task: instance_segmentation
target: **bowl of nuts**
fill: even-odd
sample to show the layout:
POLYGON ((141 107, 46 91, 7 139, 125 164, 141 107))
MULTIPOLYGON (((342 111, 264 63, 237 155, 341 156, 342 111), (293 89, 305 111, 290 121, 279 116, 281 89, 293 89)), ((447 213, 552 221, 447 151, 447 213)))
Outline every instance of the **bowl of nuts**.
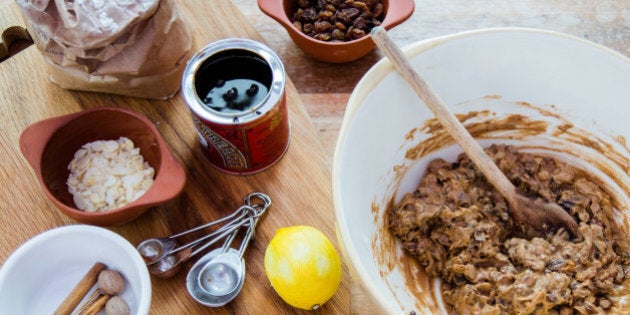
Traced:
POLYGON ((414 10, 414 0, 408 0, 295 0, 258 0, 258 6, 266 14, 281 24, 298 47, 315 59, 326 62, 335 63, 349 62, 361 58, 376 47, 368 34, 374 26, 381 26, 386 29, 390 29, 410 17, 414 10))
POLYGON ((32 167, 45 193, 59 210, 74 220, 84 223, 103 226, 120 225, 135 219, 152 207, 174 199, 183 189, 186 179, 185 170, 172 154, 155 126, 144 116, 129 110, 110 107, 102 107, 89 109, 72 114, 48 119, 35 123, 24 130, 20 137, 21 151, 32 167))

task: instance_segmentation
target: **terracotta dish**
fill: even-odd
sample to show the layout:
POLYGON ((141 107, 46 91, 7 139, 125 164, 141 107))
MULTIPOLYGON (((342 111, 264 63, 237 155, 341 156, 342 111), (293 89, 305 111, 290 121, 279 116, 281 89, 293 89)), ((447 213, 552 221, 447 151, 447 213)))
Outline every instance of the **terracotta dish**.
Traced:
POLYGON ((21 151, 33 168, 46 194, 63 213, 76 221, 101 226, 120 225, 135 219, 151 207, 174 199, 182 190, 187 179, 183 168, 170 152, 168 147, 156 128, 147 118, 130 110, 108 107, 88 109, 77 113, 44 120, 36 123, 25 129, 20 137, 21 151), (77 209, 66 183, 69 175, 68 166, 76 151, 86 143, 98 140, 115 140, 122 136, 127 137, 139 148, 144 159, 155 171, 154 182, 147 192, 138 199, 122 207, 103 212, 85 212, 77 209))
MULTIPOLYGON (((343 42, 328 42, 315 39, 304 34, 293 25, 290 19, 295 10, 296 4, 296 0, 258 0, 258 6, 263 12, 278 22, 285 28, 295 44, 307 54, 315 59, 326 62, 335 63, 341 63, 353 61, 362 57, 374 49, 375 45, 369 35, 363 37, 355 40, 343 42)), ((385 7, 385 17, 381 25, 384 29, 389 29, 401 23, 411 16, 414 10, 414 0, 381 0, 385 7)))

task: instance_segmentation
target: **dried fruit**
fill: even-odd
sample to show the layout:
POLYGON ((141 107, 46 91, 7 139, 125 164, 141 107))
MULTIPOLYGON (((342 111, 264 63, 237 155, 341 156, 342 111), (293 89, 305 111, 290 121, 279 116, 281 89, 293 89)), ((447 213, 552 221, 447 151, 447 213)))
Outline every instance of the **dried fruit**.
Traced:
POLYGON ((369 33, 374 26, 380 25, 384 18, 384 7, 380 0, 347 0, 343 1, 339 0, 299 0, 296 10, 291 18, 293 25, 299 30, 305 34, 316 39, 324 41, 348 41, 360 38, 369 33))

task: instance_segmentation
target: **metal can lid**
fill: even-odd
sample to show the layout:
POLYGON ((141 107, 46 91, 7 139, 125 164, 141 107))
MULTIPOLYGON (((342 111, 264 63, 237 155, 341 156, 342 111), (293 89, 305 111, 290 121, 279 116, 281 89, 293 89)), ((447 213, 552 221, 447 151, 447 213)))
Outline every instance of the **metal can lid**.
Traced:
POLYGON ((236 122, 245 123, 256 120, 259 116, 267 112, 284 98, 286 78, 284 67, 279 57, 267 46, 259 42, 250 39, 236 38, 228 38, 211 43, 206 46, 189 60, 183 74, 182 81, 182 91, 184 99, 191 110, 197 115, 206 120, 223 124, 231 124, 236 122), (269 89, 264 97, 259 97, 256 103, 241 110, 224 112, 211 108, 204 100, 205 96, 222 76, 229 79, 251 79, 262 83, 269 89))

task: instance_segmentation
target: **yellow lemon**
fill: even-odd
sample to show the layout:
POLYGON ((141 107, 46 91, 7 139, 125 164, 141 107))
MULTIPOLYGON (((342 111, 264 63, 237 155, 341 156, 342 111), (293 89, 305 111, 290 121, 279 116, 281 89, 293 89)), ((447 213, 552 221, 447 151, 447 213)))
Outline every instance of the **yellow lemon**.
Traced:
POLYGON ((264 265, 266 274, 273 288, 285 302, 294 307, 307 310, 317 309, 332 297, 337 290, 341 280, 342 271, 340 258, 330 240, 319 230, 310 226, 293 226, 278 229, 267 247, 264 258, 264 265))

